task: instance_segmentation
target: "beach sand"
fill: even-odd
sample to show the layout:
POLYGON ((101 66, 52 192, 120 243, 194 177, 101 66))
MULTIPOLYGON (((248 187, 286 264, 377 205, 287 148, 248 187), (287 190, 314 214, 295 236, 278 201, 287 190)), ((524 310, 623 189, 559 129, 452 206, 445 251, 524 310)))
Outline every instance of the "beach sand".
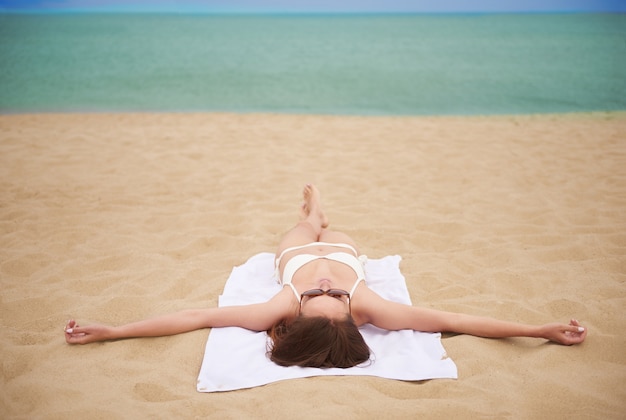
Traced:
POLYGON ((471 117, 388 117, 200 114, 49 114, 0 116, 1 312, 1 418, 316 418, 340 416, 346 418, 625 418, 626 403, 626 113, 471 117), (166 338, 128 340, 71 347, 65 343, 62 329, 71 316, 83 324, 95 322, 119 324, 182 309, 213 307, 232 268, 258 252, 274 251, 280 237, 297 219, 302 187, 307 181, 318 185, 333 228, 349 232, 372 259, 399 253, 413 304, 531 323, 578 320, 590 329, 586 343, 568 348, 532 338, 493 340, 461 335, 444 335, 443 345, 458 367, 459 379, 415 383, 368 377, 329 377, 292 380, 247 390, 209 394, 196 392, 196 382, 209 329, 166 338))

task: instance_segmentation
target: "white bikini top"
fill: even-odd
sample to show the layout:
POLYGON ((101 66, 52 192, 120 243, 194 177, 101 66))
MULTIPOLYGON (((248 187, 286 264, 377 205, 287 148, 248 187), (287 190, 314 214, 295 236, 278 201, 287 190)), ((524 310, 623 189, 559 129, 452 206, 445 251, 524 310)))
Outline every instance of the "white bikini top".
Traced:
POLYGON ((299 269, 310 262, 319 259, 326 259, 338 262, 346 265, 353 269, 357 277, 355 282, 349 293, 351 298, 359 283, 365 279, 365 273, 363 265, 367 257, 363 255, 356 257, 357 252, 351 245, 340 243, 333 243, 315 242, 306 245, 288 248, 284 250, 276 260, 276 274, 278 281, 284 285, 289 285, 294 293, 298 301, 302 298, 292 283, 293 276, 299 269), (279 273, 280 259, 286 254, 284 253, 316 245, 326 245, 336 247, 345 248, 351 250, 354 254, 346 252, 335 252, 325 255, 301 254, 293 256, 286 264, 283 271, 282 282, 279 273))

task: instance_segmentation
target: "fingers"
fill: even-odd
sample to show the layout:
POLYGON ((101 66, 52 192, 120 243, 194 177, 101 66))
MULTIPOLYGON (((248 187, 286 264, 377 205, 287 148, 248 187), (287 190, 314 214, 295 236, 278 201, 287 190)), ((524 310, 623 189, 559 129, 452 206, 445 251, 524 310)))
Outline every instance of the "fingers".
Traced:
POLYGON ((580 333, 585 332, 586 329, 582 326, 580 324, 577 320, 573 319, 569 321, 571 322, 570 323, 569 326, 568 331, 572 332, 576 332, 580 333))
POLYGON ((547 324, 544 326, 546 333, 545 338, 551 341, 564 345, 568 345, 579 344, 585 340, 587 333, 587 329, 579 324, 577 320, 572 319, 569 324, 563 324, 557 323, 547 324))
POLYGON ((85 335, 83 334, 77 335, 69 334, 67 335, 66 336, 66 342, 69 344, 84 344, 85 342, 85 335))
POLYGON ((65 338, 67 343, 72 344, 84 344, 88 342, 87 339, 88 336, 84 333, 66 333, 65 338))
POLYGON ((72 319, 68 320, 64 328, 64 331, 66 335, 66 339, 68 335, 68 334, 72 334, 73 332, 74 327, 76 327, 76 321, 72 319))
POLYGON ((70 319, 66 324, 64 328, 65 339, 67 343, 72 344, 80 344, 84 342, 86 334, 75 321, 76 320, 70 319))
POLYGON ((76 327, 76 321, 72 319, 71 319, 67 321, 65 328, 65 330, 72 329, 75 325, 76 327))
POLYGON ((575 336, 578 336, 582 338, 581 342, 586 336, 587 332, 587 328, 584 327, 580 325, 580 324, 577 320, 573 319, 570 322, 570 328, 574 329, 573 330, 569 330, 574 333, 575 336))
POLYGON ((75 334, 79 333, 80 326, 77 324, 75 320, 69 320, 66 325, 65 330, 66 333, 69 334, 75 334))
POLYGON ((580 327, 580 323, 575 319, 571 319, 569 325, 573 326, 580 327))
POLYGON ((563 337, 564 344, 569 345, 581 343, 585 340, 587 333, 587 329, 580 325, 579 321, 572 319, 569 325, 563 328, 563 337))

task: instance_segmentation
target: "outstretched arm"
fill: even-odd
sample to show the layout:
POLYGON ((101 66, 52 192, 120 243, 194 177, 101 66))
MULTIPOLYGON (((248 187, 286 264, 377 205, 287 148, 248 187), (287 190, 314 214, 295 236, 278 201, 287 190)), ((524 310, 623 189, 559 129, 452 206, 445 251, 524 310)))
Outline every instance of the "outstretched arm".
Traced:
POLYGON ((533 325, 499 320, 493 318, 438 311, 426 311, 418 309, 414 314, 421 318, 426 315, 431 320, 421 321, 413 321, 418 327, 421 325, 432 326, 437 323, 441 332, 451 332, 467 334, 483 337, 494 338, 517 337, 528 337, 541 338, 561 344, 568 345, 580 343, 585 339, 587 331, 575 320, 571 320, 569 324, 553 323, 541 325, 533 325))
POLYGON ((528 337, 543 338, 560 344, 569 345, 580 343, 586 338, 587 330, 575 320, 571 320, 569 324, 553 323, 541 325, 534 325, 497 320, 493 318, 476 316, 430 309, 405 305, 385 300, 369 289, 363 288, 361 297, 366 300, 367 312, 364 317, 365 321, 382 328, 391 330, 410 329, 426 332, 453 332, 491 338, 520 337, 528 337))
POLYGON ((85 344, 93 342, 119 339, 135 337, 151 337, 173 335, 191 331, 211 326, 210 321, 211 316, 209 310, 187 310, 127 324, 120 326, 112 326, 96 324, 84 326, 80 326, 73 320, 68 321, 65 331, 65 338, 67 343, 72 344, 85 344))
POLYGON ((256 331, 265 331, 285 316, 289 307, 284 304, 290 300, 283 298, 284 294, 279 293, 268 302, 242 306, 234 306, 204 309, 186 310, 119 326, 111 326, 96 324, 85 326, 79 326, 74 320, 70 320, 65 328, 65 341, 70 344, 85 344, 100 341, 139 337, 153 337, 179 334, 203 328, 216 327, 237 326, 256 331))

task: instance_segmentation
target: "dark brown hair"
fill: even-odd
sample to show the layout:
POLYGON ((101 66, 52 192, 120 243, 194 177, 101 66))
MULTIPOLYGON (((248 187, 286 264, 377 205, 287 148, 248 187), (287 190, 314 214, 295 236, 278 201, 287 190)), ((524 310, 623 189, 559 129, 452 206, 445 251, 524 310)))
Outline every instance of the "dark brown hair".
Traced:
POLYGON ((269 351, 270 359, 277 364, 283 366, 293 366, 327 368, 333 367, 342 368, 347 368, 355 366, 368 360, 370 356, 370 351, 352 318, 349 314, 346 318, 340 320, 323 317, 306 317, 300 316, 291 321, 283 321, 268 330, 268 334, 272 341, 269 351))

